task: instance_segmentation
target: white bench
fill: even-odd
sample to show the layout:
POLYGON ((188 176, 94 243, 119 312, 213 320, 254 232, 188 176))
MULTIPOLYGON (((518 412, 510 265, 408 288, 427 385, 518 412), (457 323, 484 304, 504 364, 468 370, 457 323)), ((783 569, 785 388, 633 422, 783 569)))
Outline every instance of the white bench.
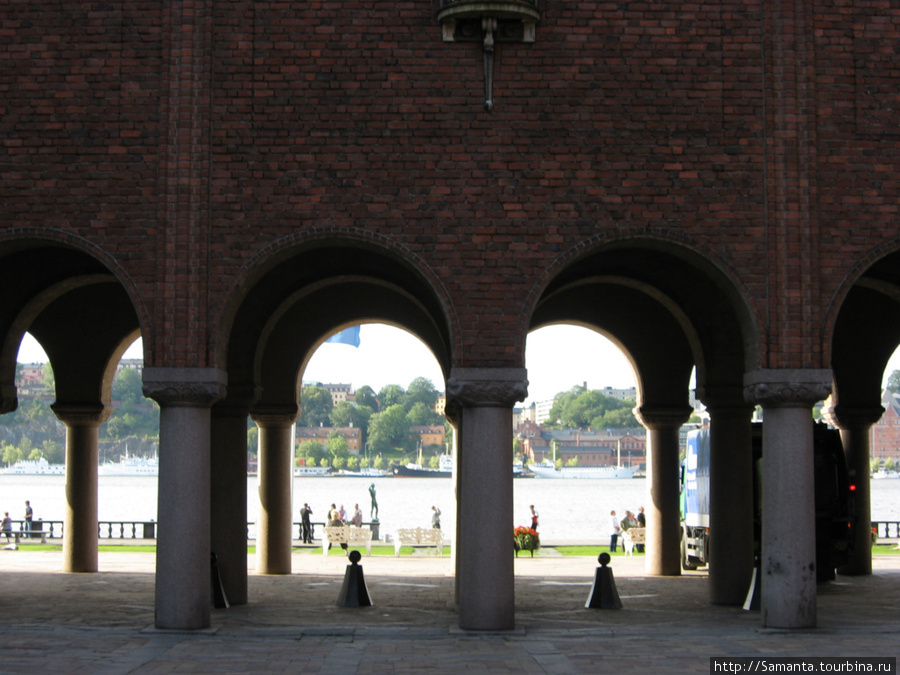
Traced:
POLYGON ((347 525, 341 526, 324 526, 325 533, 322 540, 323 550, 323 555, 328 555, 329 544, 346 544, 349 546, 360 546, 364 545, 366 547, 367 555, 371 555, 371 551, 372 533, 371 529, 347 525))
POLYGON ((399 555, 401 547, 405 546, 416 547, 435 547, 441 556, 443 555, 443 533, 440 529, 432 528, 409 528, 398 530, 394 539, 395 555, 399 555))
POLYGON ((633 555, 634 546, 638 544, 645 545, 645 528, 638 527, 634 527, 624 531, 622 537, 624 550, 626 556, 633 555))

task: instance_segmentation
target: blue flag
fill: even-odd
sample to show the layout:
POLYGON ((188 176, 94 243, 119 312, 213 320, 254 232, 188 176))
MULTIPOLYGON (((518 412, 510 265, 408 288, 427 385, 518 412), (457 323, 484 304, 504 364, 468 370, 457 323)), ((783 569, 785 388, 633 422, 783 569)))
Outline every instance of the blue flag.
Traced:
POLYGON ((360 342, 360 326, 357 325, 344 330, 330 337, 326 342, 348 344, 358 348, 360 342))

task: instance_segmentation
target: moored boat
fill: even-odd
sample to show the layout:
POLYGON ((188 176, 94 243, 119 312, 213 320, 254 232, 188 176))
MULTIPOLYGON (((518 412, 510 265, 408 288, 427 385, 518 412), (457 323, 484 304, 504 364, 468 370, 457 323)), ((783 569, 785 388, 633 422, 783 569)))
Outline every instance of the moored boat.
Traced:
POLYGON ((126 456, 118 462, 100 465, 99 470, 99 475, 104 476, 158 476, 159 470, 159 466, 158 457, 143 458, 139 457, 126 456))
POLYGON ((294 468, 294 477, 329 477, 334 475, 329 467, 302 466, 294 468))
POLYGON ((393 467, 392 472, 395 477, 415 477, 448 478, 452 476, 452 459, 450 455, 441 455, 439 459, 439 468, 433 469, 424 467, 420 464, 413 464, 401 465, 393 467))
POLYGON ((535 474, 537 478, 589 479, 605 479, 620 478, 629 479, 633 478, 637 467, 595 466, 569 466, 558 469, 551 463, 530 464, 529 470, 535 474))
POLYGON ((3 470, 2 473, 6 474, 29 475, 65 475, 65 464, 49 464, 46 459, 42 457, 37 460, 22 460, 3 470))

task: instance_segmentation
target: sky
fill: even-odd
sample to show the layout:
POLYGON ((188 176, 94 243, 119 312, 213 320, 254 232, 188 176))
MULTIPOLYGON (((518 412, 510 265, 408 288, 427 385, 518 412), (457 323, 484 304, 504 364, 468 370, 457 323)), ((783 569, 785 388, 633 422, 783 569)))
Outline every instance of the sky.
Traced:
MULTIPOLYGON (((528 397, 522 404, 551 399, 559 393, 585 383, 591 389, 634 387, 636 380, 629 362, 614 344, 597 332, 579 326, 559 325, 542 328, 529 334, 526 346, 526 365, 529 384, 528 397)), ((324 343, 310 361, 303 376, 304 381, 351 384, 353 390, 367 384, 377 391, 389 384, 397 384, 405 389, 417 377, 429 378, 440 392, 444 389, 443 376, 433 355, 419 339, 404 330, 382 324, 366 324, 361 327, 359 347, 337 343, 324 343)), ((47 358, 40 345, 27 333, 19 350, 18 361, 26 363, 45 362, 47 358)), ((900 347, 892 357, 885 372, 885 383, 891 371, 900 369, 900 347)), ((142 358, 142 345, 140 339, 125 353, 124 358, 142 358)))

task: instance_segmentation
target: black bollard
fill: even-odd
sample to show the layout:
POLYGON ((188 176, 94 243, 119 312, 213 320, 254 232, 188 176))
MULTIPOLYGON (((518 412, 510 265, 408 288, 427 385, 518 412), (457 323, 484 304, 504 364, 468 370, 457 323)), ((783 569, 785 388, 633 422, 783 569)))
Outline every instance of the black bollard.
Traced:
POLYGON ((212 606, 217 609, 222 608, 227 608, 230 606, 222 583, 217 563, 217 556, 213 551, 211 554, 211 572, 212 594, 212 606))
POLYGON ((619 597, 615 584, 612 569, 607 566, 611 559, 610 555, 604 552, 599 555, 598 560, 601 566, 596 569, 595 578, 590 594, 584 608, 603 609, 621 609, 623 605, 619 597))
POLYGON ((350 551, 349 558, 351 564, 346 567, 345 577, 343 583, 337 603, 338 606, 347 607, 361 607, 372 606, 372 602, 369 596, 365 582, 363 572, 363 568, 358 564, 361 559, 361 555, 359 551, 350 551))

